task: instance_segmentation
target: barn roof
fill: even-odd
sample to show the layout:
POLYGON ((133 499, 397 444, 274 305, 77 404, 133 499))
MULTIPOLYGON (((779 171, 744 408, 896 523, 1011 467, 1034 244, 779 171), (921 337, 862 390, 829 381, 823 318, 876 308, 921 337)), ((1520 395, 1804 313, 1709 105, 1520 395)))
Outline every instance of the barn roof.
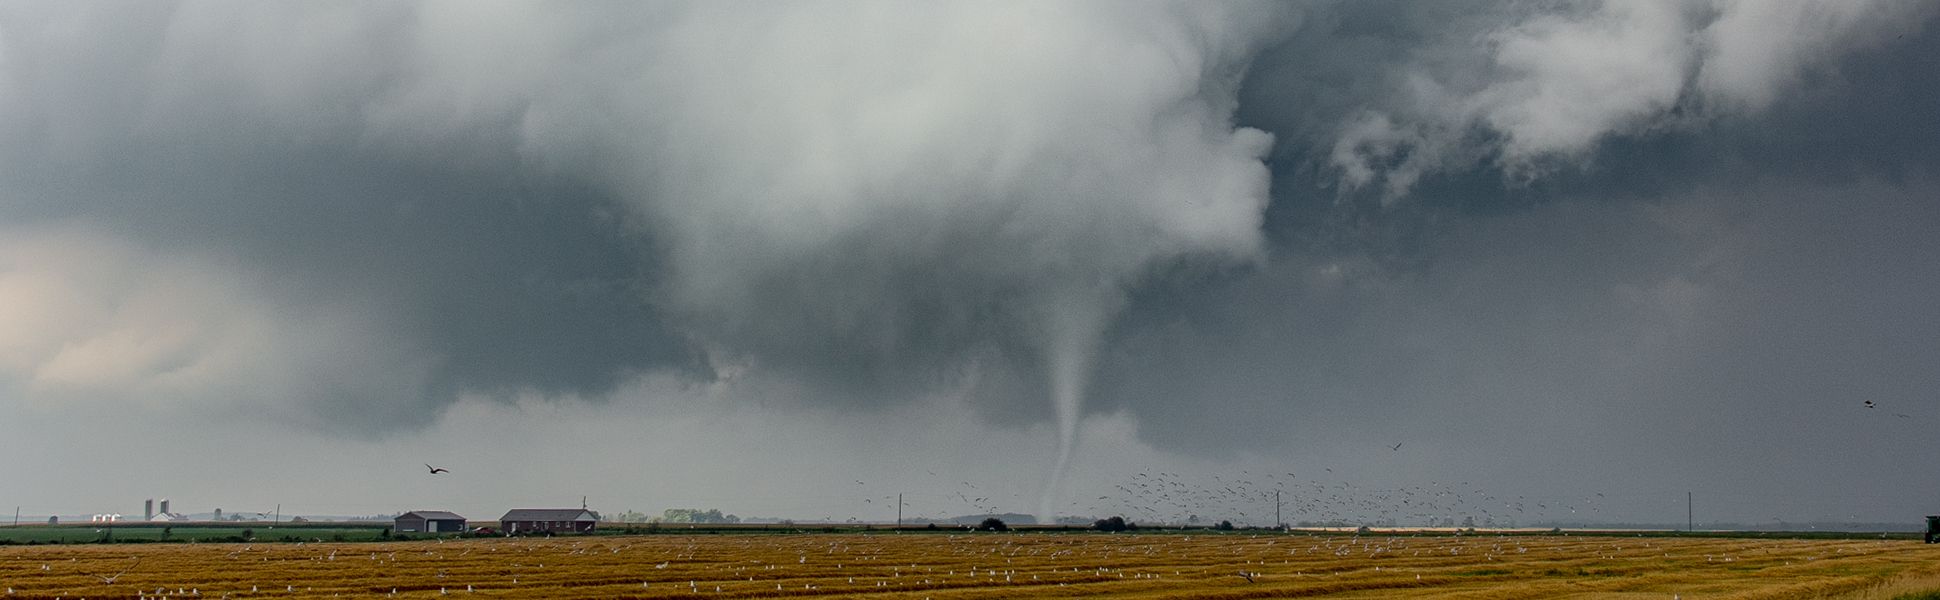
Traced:
POLYGON ((499 521, 593 521, 597 520, 589 510, 583 509, 511 509, 499 521))
POLYGON ((399 517, 412 516, 428 520, 465 520, 465 518, 452 512, 444 511, 413 511, 399 515, 399 517))

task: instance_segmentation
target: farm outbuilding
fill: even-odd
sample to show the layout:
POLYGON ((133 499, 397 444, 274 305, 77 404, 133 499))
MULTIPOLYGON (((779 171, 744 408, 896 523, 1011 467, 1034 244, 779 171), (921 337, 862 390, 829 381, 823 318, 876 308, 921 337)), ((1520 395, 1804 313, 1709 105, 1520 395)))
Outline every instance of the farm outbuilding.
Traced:
POLYGON ((394 530, 399 533, 463 533, 466 529, 466 519, 454 513, 445 511, 413 511, 402 514, 395 518, 394 530))
POLYGON ((505 534, 539 533, 588 533, 596 530, 597 516, 589 510, 583 508, 575 509, 512 509, 500 519, 501 529, 505 534))

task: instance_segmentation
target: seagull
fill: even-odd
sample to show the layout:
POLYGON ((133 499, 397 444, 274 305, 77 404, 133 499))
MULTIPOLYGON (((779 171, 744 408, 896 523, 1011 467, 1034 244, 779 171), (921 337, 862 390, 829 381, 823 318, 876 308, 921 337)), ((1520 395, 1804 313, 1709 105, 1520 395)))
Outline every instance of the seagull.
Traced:
POLYGON ((105 584, 113 584, 121 576, 138 565, 141 559, 138 555, 133 564, 112 576, 95 575, 95 577, 102 579, 105 584))
POLYGON ((1866 408, 1870 409, 1872 408, 1876 408, 1875 402, 1871 400, 1867 400, 1863 403, 1866 408))
POLYGON ((1397 452, 1400 447, 1401 447, 1403 443, 1402 442, 1398 442, 1398 443, 1392 446, 1391 449, 1397 452))
POLYGON ((426 463, 425 465, 431 474, 448 473, 449 471, 443 468, 434 467, 426 463))

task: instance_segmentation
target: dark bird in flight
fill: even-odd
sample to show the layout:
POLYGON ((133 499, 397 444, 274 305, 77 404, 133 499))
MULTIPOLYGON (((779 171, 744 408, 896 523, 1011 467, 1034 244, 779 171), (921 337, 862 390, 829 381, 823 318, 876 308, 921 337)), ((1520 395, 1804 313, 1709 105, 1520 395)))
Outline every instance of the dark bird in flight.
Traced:
POLYGON ((1399 442, 1390 448, 1394 451, 1398 451, 1401 446, 1402 446, 1403 442, 1399 442))
POLYGON ((425 465, 431 474, 448 473, 449 471, 443 468, 434 467, 426 463, 425 465))
POLYGON ((1869 400, 1864 401, 1864 406, 1869 409, 1876 408, 1875 401, 1869 400))

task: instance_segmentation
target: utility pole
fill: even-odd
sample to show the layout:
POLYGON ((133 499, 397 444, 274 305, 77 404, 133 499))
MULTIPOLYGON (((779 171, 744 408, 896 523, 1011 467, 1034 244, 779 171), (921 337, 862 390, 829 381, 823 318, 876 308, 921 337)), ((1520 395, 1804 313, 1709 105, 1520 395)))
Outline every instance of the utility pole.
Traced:
POLYGON ((897 509, 896 526, 899 530, 902 525, 903 515, 903 493, 899 493, 897 497, 897 509))
POLYGON ((1692 492, 1687 491, 1687 532, 1694 532, 1694 513, 1692 499, 1692 492))
POLYGON ((1275 528, 1285 528, 1285 523, 1281 514, 1282 509, 1281 494, 1280 490, 1275 489, 1276 517, 1275 528))
POLYGON ((17 527, 19 522, 20 508, 18 505, 14 514, 13 522, 13 526, 17 527))
POLYGON ((273 522, 272 529, 276 524, 280 524, 280 503, 276 505, 275 513, 273 517, 273 522))

